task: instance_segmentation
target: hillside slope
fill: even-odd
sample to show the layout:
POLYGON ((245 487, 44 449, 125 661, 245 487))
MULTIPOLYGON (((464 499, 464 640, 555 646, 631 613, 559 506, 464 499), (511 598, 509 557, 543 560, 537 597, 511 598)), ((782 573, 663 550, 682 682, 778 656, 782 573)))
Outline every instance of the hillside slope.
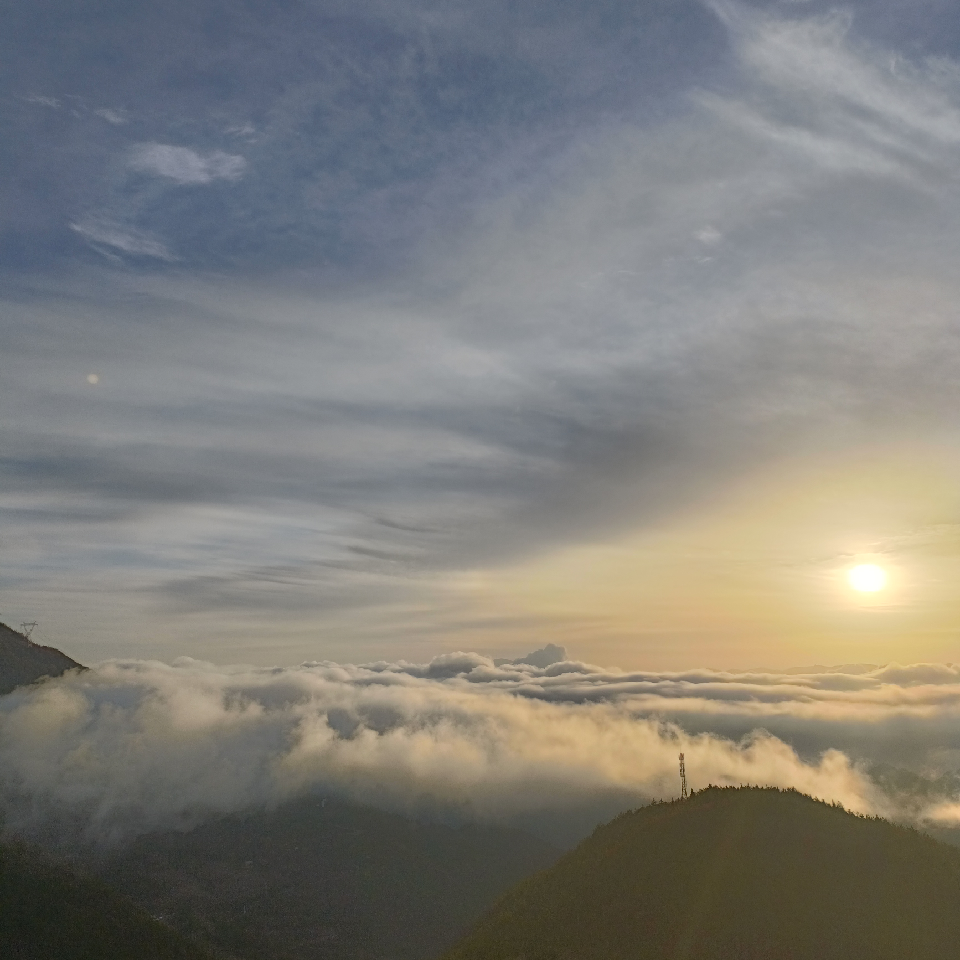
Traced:
POLYGON ((960 955, 960 852, 930 838, 879 820, 865 819, 793 792, 754 788, 708 788, 688 800, 657 804, 617 817, 551 868, 515 887, 444 960, 766 960, 956 960, 960 955))
POLYGON ((7 960, 211 960, 211 954, 190 942, 96 880, 83 877, 64 867, 52 863, 34 849, 18 844, 0 844, 0 956, 7 960))
POLYGON ((493 827, 457 827, 418 822, 401 816, 343 802, 311 798, 290 802, 274 811, 224 817, 185 833, 168 832, 144 836, 100 866, 101 876, 148 909, 194 935, 249 960, 371 960, 431 960, 448 947, 514 883, 556 861, 561 852, 542 840, 517 831, 493 827))
POLYGON ((0 695, 7 694, 19 686, 32 683, 45 676, 56 677, 73 668, 84 669, 81 665, 55 648, 39 645, 30 641, 27 637, 0 622, 0 695))

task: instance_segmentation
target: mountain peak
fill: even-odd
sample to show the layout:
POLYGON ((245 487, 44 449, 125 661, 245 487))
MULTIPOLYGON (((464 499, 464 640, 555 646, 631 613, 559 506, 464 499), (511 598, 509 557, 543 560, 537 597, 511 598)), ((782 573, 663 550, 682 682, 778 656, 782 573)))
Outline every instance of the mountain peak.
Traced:
POLYGON ((527 664, 543 668, 547 668, 553 664, 565 661, 567 656, 565 647, 549 643, 544 646, 522 657, 514 659, 504 658, 498 658, 494 660, 495 665, 518 664, 527 664))
POLYGON ((960 852, 915 832, 878 819, 861 817, 795 792, 761 788, 708 788, 685 800, 658 803, 622 815, 603 827, 552 867, 518 886, 446 956, 446 960, 716 960, 735 957, 741 960, 897 960, 908 956, 934 960, 956 958, 960 936, 960 852))
POLYGON ((32 683, 44 677, 56 677, 71 669, 85 669, 83 666, 55 648, 34 643, 27 636, 0 622, 0 695, 8 693, 20 686, 32 683))

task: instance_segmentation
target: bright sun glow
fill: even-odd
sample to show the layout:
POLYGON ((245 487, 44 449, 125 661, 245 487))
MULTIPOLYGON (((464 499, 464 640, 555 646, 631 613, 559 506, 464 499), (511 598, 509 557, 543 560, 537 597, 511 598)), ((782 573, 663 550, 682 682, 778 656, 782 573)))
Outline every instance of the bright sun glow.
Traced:
POLYGON ((873 564, 862 564, 852 568, 848 573, 848 580, 853 589, 863 592, 875 592, 883 589, 887 580, 887 575, 883 569, 873 564))

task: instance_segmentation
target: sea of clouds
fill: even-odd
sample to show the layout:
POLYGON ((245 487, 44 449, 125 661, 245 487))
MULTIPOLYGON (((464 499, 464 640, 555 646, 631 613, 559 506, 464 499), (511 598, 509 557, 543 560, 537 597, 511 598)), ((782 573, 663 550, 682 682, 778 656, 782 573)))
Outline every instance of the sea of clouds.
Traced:
POLYGON ((503 662, 472 653, 451 653, 422 664, 381 662, 359 666, 316 661, 291 668, 219 666, 186 658, 173 662, 114 660, 0 697, 0 799, 6 828, 13 833, 117 842, 153 829, 183 829, 219 814, 268 807, 305 794, 334 795, 406 813, 487 822, 522 823, 574 810, 623 808, 678 794, 677 753, 684 751, 691 787, 745 783, 792 787, 856 811, 945 828, 960 824, 960 808, 953 771, 960 753, 960 665, 816 667, 794 672, 697 670, 678 673, 625 672, 568 660, 537 666, 550 656, 503 662))

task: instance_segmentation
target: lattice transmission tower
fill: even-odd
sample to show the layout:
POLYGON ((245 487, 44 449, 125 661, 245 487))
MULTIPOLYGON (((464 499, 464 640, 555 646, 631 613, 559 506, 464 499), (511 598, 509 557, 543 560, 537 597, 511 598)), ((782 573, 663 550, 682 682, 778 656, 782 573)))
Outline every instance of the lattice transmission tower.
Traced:
POLYGON ((31 635, 34 629, 38 626, 38 622, 22 622, 20 625, 22 635, 25 636, 28 641, 31 639, 31 635))
POLYGON ((685 769, 685 762, 684 753, 679 753, 679 768, 681 784, 681 799, 686 799, 688 795, 687 783, 685 769))

